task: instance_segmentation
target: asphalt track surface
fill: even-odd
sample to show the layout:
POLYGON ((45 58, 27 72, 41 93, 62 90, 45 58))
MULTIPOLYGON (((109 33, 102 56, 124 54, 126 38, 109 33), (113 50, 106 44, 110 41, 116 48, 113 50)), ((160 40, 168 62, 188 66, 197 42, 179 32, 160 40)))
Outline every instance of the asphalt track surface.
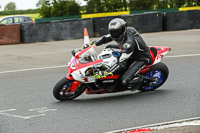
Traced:
MULTIPOLYGON (((99 133, 128 128, 164 122, 196 117, 200 117, 200 67, 200 30, 191 30, 187 31, 179 31, 142 34, 143 37, 147 44, 153 46, 170 46, 172 49, 163 60, 169 68, 170 74, 166 83, 156 91, 144 93, 138 91, 132 92, 125 92, 112 94, 92 95, 88 95, 84 94, 72 101, 64 102, 60 102, 55 99, 52 94, 52 89, 58 80, 65 76, 67 72, 65 66, 71 57, 71 50, 82 46, 83 39, 77 40, 39 43, 31 44, 9 45, 0 46, 0 122, 0 133, 64 133, 99 133)), ((98 51, 106 45, 97 48, 98 51)))

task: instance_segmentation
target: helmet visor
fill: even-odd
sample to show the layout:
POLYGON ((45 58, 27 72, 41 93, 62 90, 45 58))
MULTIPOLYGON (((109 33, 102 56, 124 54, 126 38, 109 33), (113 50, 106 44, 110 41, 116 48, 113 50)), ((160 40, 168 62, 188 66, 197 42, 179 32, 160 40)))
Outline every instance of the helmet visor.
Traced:
POLYGON ((122 35, 124 33, 125 29, 125 27, 122 28, 117 30, 110 30, 110 33, 111 37, 116 39, 120 37, 120 35, 122 35))

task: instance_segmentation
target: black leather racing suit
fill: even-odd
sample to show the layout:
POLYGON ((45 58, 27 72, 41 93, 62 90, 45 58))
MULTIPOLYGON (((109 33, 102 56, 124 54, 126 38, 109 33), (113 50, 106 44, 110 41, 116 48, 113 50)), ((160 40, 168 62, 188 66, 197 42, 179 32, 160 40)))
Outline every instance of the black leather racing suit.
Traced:
MULTIPOLYGON (((122 71, 126 70, 126 71, 121 78, 122 82, 124 86, 127 86, 130 81, 134 79, 137 74, 145 65, 153 63, 149 48, 144 41, 138 32, 132 27, 127 27, 127 31, 125 39, 120 43, 117 44, 119 45, 109 45, 106 47, 115 48, 120 48, 122 53, 118 60, 118 62, 112 66, 107 71, 111 72, 115 74, 119 74, 122 71)), ((113 41, 110 35, 109 34, 105 36, 103 36, 98 40, 95 42, 97 46, 113 41)))

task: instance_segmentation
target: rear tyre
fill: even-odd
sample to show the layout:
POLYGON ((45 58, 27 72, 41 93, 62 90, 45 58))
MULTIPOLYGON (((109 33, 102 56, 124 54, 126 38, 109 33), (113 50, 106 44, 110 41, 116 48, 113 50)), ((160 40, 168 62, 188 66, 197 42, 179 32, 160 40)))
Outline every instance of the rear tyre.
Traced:
POLYGON ((71 100, 81 95, 85 90, 86 89, 84 84, 80 83, 81 84, 77 87, 79 88, 76 88, 74 92, 71 92, 71 88, 74 81, 75 80, 70 80, 64 77, 64 78, 57 82, 57 84, 55 85, 53 89, 53 93, 54 97, 58 100, 63 101, 71 100))
POLYGON ((149 78, 154 78, 156 79, 156 83, 153 85, 151 86, 150 84, 149 86, 141 84, 140 88, 138 90, 142 92, 151 91, 152 91, 158 88, 162 85, 164 84, 168 77, 169 73, 168 67, 163 63, 161 62, 157 64, 149 68, 151 69, 145 73, 144 76, 144 77, 149 78))

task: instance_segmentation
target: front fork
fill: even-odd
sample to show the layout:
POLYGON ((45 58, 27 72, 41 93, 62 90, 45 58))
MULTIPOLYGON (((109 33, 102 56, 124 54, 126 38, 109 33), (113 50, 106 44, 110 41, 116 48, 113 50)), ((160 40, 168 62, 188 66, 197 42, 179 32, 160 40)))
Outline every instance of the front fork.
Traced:
MULTIPOLYGON (((71 92, 74 92, 79 86, 80 88, 81 82, 79 81, 74 81, 71 88, 71 92)), ((70 80, 74 80, 73 76, 70 74, 66 74, 66 78, 70 80)))
POLYGON ((74 81, 71 88, 71 92, 74 92, 77 88, 81 86, 81 82, 79 81, 74 81))

